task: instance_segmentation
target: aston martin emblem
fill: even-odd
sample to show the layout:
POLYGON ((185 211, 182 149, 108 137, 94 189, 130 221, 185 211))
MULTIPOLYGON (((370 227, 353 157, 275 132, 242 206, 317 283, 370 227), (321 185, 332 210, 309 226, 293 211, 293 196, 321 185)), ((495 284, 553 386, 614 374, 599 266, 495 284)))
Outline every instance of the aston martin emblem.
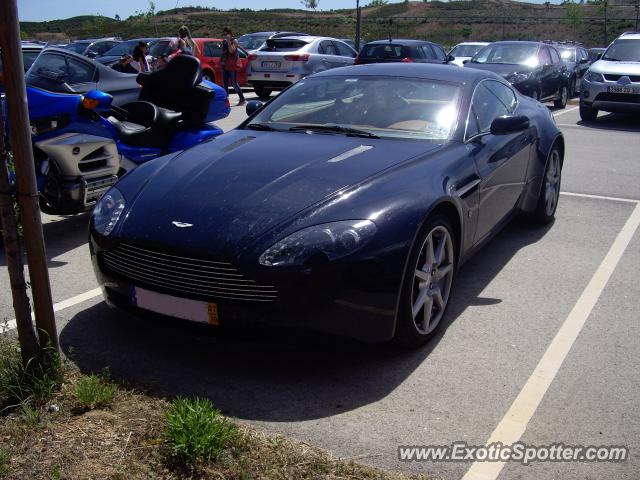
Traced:
POLYGON ((191 227, 194 225, 190 223, 188 223, 177 221, 172 221, 172 224, 177 227, 180 228, 186 228, 191 227))

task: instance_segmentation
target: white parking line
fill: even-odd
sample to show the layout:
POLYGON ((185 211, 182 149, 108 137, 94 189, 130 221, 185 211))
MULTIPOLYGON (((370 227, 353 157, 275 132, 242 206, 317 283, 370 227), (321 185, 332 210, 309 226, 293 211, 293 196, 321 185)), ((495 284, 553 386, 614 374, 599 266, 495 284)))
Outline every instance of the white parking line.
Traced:
POLYGON ((635 203, 635 204, 640 203, 640 200, 631 199, 627 198, 615 197, 595 195, 591 194, 587 194, 568 192, 562 191, 560 195, 572 196, 586 198, 601 200, 614 201, 620 202, 635 203))
MULTIPOLYGON (((520 440, 534 414, 576 340, 584 325, 640 224, 640 202, 636 202, 636 206, 622 229, 617 236, 608 252, 554 338, 533 372, 505 415, 487 441, 487 445, 498 442, 504 445, 510 445, 520 440)), ((474 462, 464 476, 462 480, 496 480, 505 464, 501 462, 474 462)))
POLYGON ((578 106, 567 109, 565 107, 565 109, 553 112, 553 115, 556 117, 576 110, 579 109, 579 106, 578 106))
MULTIPOLYGON (((54 312, 56 312, 73 306, 99 296, 102 292, 100 288, 96 288, 62 301, 53 305, 54 312)), ((15 318, 7 322, 0 325, 0 334, 5 333, 17 327, 15 318)), ((32 319, 34 318, 34 314, 32 312, 32 319)))

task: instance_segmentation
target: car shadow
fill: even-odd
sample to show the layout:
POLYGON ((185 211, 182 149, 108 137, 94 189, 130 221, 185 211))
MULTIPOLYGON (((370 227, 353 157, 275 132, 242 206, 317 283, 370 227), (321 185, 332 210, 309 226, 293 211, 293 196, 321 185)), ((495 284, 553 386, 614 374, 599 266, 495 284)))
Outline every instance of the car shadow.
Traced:
POLYGON ((606 114, 600 114, 595 121, 588 122, 580 120, 576 123, 583 127, 600 130, 608 130, 630 132, 640 132, 640 119, 637 115, 614 113, 610 113, 606 114))
POLYGON ((107 368, 115 379, 161 395, 186 395, 207 397, 224 412, 241 419, 271 421, 295 421, 322 418, 358 408, 386 397, 410 375, 429 355, 446 333, 447 328, 470 306, 492 305, 502 300, 482 297, 481 292, 521 248, 540 240, 548 229, 515 222, 506 228, 460 270, 455 293, 446 316, 437 333, 426 346, 412 350, 403 350, 390 344, 367 345, 346 339, 306 332, 260 327, 243 332, 216 331, 206 326, 173 320, 141 318, 109 309, 103 302, 76 314, 61 331, 60 340, 63 352, 85 372, 98 372, 107 368))
MULTIPOLYGON (((88 242, 88 231, 89 213, 66 216, 50 216, 44 217, 47 223, 43 223, 43 232, 49 268, 56 268, 67 264, 53 259, 88 242)), ((6 266, 6 260, 4 247, 0 241, 0 266, 6 266)))

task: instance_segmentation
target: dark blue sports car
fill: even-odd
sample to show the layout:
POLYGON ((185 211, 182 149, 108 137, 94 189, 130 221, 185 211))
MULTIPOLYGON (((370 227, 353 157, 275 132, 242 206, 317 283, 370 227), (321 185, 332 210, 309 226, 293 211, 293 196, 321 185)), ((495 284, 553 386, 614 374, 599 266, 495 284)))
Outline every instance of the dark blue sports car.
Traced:
POLYGON ((375 64, 334 69, 303 79, 266 104, 249 102, 249 117, 239 128, 182 153, 149 162, 121 179, 98 203, 91 219, 91 251, 96 273, 108 304, 140 312, 146 311, 224 326, 246 326, 254 322, 309 328, 373 341, 395 340, 410 347, 425 342, 444 316, 458 266, 513 216, 524 213, 540 223, 553 220, 559 196, 565 142, 547 107, 520 94, 498 75, 486 71, 425 64, 375 64))

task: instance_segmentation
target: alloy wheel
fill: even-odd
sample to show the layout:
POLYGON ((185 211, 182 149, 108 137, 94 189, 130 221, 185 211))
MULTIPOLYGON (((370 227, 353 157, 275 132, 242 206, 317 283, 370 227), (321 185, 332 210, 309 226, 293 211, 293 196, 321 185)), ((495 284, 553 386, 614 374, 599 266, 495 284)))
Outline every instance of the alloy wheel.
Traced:
POLYGON ((550 156, 546 174, 545 177, 545 208, 546 214, 550 216, 554 213, 558 200, 560 188, 560 154, 558 149, 553 149, 550 156))
POLYGON ((453 279, 454 255, 453 241, 449 232, 444 226, 439 225, 433 228, 426 237, 420 250, 414 271, 411 300, 411 310, 415 327, 420 334, 425 335, 433 331, 437 326, 442 318, 449 299, 453 279))

